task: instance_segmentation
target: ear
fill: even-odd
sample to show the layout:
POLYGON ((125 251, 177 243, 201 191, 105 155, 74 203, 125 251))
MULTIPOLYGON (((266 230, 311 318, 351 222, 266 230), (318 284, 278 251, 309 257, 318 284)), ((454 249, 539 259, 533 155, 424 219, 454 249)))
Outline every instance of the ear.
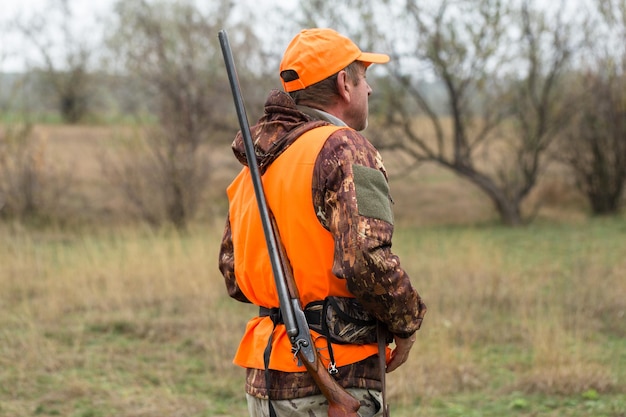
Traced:
POLYGON ((351 101, 351 92, 352 84, 351 84, 346 71, 343 70, 338 73, 337 80, 337 89, 340 96, 347 104, 351 101))

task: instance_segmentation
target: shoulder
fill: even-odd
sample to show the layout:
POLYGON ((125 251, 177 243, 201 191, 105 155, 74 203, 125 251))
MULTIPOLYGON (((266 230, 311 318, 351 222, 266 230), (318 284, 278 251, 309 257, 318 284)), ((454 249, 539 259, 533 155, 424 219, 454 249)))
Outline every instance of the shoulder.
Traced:
POLYGON ((351 147, 366 148, 370 150, 377 151, 371 143, 363 134, 348 127, 341 127, 329 136, 327 143, 328 146, 337 147, 351 147))
POLYGON ((378 169, 384 171, 382 159, 378 151, 366 137, 360 133, 350 128, 341 128, 330 135, 322 148, 320 155, 320 160, 340 164, 355 164, 362 165, 378 169))

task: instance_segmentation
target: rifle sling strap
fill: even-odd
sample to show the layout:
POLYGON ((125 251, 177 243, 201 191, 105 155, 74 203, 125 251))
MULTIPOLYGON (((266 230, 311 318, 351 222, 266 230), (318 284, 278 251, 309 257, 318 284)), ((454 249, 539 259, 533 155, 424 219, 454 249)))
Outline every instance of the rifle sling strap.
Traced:
POLYGON ((381 376, 382 391, 381 389, 382 397, 383 417, 390 417, 389 410, 389 406, 386 400, 386 343, 388 332, 387 328, 382 322, 378 321, 377 326, 377 337, 378 349, 379 365, 381 376))

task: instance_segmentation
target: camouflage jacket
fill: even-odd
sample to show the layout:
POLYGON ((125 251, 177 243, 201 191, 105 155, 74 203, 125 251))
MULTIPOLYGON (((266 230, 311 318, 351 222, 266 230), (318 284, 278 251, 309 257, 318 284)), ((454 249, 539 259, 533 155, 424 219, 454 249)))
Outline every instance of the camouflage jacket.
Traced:
MULTIPOLYGON (((420 327, 426 308, 406 273, 401 267, 399 258, 391 252, 393 221, 390 198, 387 187, 387 175, 379 153, 367 139, 354 130, 341 130, 330 135, 319 154, 314 167, 312 189, 315 211, 320 222, 334 237, 335 244, 334 275, 345 280, 349 289, 369 313, 386 324, 390 332, 400 337, 409 337, 420 327), (382 173, 384 193, 378 193, 379 204, 372 204, 372 193, 359 193, 361 188, 366 188, 372 170, 382 173)), ((274 89, 266 100, 264 116, 250 128, 261 173, 303 133, 316 127, 329 124, 344 125, 340 120, 324 112, 296 105, 289 95, 274 89)), ((271 371, 271 399, 289 399, 320 393, 308 373, 286 373, 271 371)), ((375 356, 357 363, 339 368, 339 381, 345 387, 381 389, 379 365, 375 356)), ((249 302, 238 286, 235 278, 232 240, 230 224, 227 220, 220 251, 219 267, 224 277, 229 296, 239 301, 249 302)), ((258 397, 267 397, 264 370, 248 369, 246 392, 258 397)), ((235 155, 242 164, 247 165, 242 137, 238 133, 232 146, 235 155)))

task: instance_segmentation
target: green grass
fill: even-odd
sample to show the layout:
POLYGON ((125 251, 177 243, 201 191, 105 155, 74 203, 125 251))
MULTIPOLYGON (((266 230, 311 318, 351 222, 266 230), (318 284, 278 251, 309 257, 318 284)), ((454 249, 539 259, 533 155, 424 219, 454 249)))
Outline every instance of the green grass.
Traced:
MULTIPOLYGON (((246 322, 256 309, 228 299, 215 263, 221 231, 199 226, 186 235, 135 228, 84 231, 38 230, 0 225, 0 416, 247 416, 244 393, 244 371, 230 363, 246 322)), ((514 230, 494 225, 398 228, 393 247, 430 309, 408 363, 388 377, 390 400, 394 417, 425 416, 525 416, 624 417, 626 408, 626 244, 626 219, 595 219, 574 224, 539 223, 514 230)))
MULTIPOLYGON (((413 356, 417 362, 430 353, 440 355, 439 372, 448 374, 446 386, 455 386, 453 392, 430 396, 419 394, 428 390, 430 381, 416 382, 421 387, 413 394, 419 400, 410 405, 396 407, 397 416, 460 416, 546 415, 553 416, 624 416, 626 408, 626 319, 625 285, 626 265, 625 221, 617 219, 595 219, 581 224, 536 224, 526 228, 512 229, 496 226, 429 228, 398 231, 396 245, 414 256, 404 256, 406 268, 413 273, 415 283, 427 300, 429 310, 419 342, 425 351, 413 356), (434 347, 430 333, 438 334, 434 347)), ((415 373, 413 383, 420 380, 420 373, 415 373)))
POLYGON ((568 417, 591 416, 623 416, 626 408, 626 399, 622 396, 604 396, 595 394, 591 391, 577 396, 559 397, 540 395, 528 395, 521 393, 514 393, 506 395, 481 394, 465 395, 460 395, 444 399, 438 399, 427 404, 427 409, 422 403, 411 406, 395 407, 393 416, 475 417, 530 416, 559 416, 568 417))

